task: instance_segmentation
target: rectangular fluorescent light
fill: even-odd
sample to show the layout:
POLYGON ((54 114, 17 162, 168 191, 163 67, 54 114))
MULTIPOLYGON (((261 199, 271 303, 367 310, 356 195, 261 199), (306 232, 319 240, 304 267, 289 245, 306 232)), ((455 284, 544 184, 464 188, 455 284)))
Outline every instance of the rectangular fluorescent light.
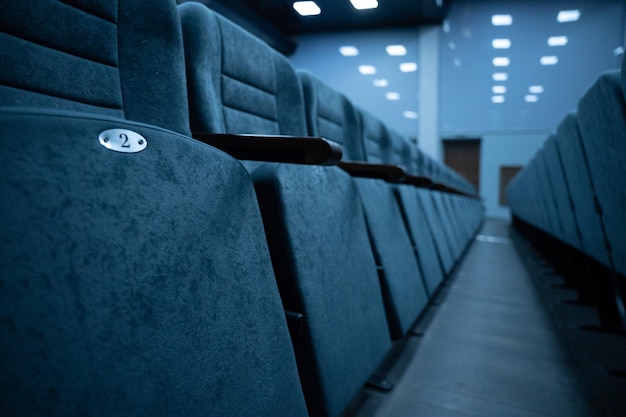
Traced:
POLYGON ((357 56, 359 55, 359 51, 356 47, 352 46, 342 46, 339 48, 339 52, 344 56, 357 56))
POLYGON ((373 9, 378 7, 378 1, 376 0, 350 0, 351 3, 355 9, 360 10, 369 9, 373 9))
POLYGON ((531 102, 537 102, 539 98, 538 97, 537 95, 532 95, 530 94, 525 96, 525 101, 530 103, 531 102))
POLYGON ((567 45, 568 41, 568 40, 567 36, 553 36, 548 38, 548 45, 551 46, 563 46, 567 45))
POLYGON ((494 60, 492 61, 494 66, 503 67, 507 66, 511 63, 510 62, 509 58, 505 57, 497 57, 492 59, 494 60))
POLYGON ((405 72, 413 72, 417 71, 418 67, 418 64, 414 62, 405 62, 407 63, 402 63, 399 65, 400 71, 405 72))
POLYGON ((302 16, 307 16, 320 15, 321 11, 320 7, 313 1, 298 1, 293 3, 293 8, 302 16))
POLYGON ((491 101, 494 103, 502 103, 505 101, 505 97, 502 95, 494 95, 493 97, 492 95, 491 101))
POLYGON ((418 119, 418 113, 413 111, 408 111, 408 110, 403 112, 403 116, 408 119, 412 119, 414 120, 418 119))
POLYGON ((493 39, 492 41, 492 45, 494 49, 506 49, 510 48, 511 44, 510 40, 505 38, 502 38, 498 39, 493 39))
POLYGON ((499 85, 497 85, 492 87, 492 92, 499 95, 504 94, 506 93, 507 89, 505 86, 499 85))
POLYGON ((370 65, 360 65, 358 68, 359 72, 364 75, 371 75, 376 74, 376 69, 374 66, 370 65))
POLYGON ((384 79, 374 79, 373 81, 373 85, 376 87, 387 87, 388 85, 388 80, 384 79))
POLYGON ((533 94, 539 94, 543 93, 544 89, 544 87, 540 85, 534 85, 529 87, 529 92, 533 94))
POLYGON ((500 72, 501 73, 494 73, 493 76, 493 80, 496 81, 507 81, 508 79, 508 75, 509 74, 500 72))
POLYGON ((540 60, 541 65, 554 65, 558 63, 558 57, 556 56, 542 56, 540 60))
POLYGON ((406 48, 402 45, 388 45, 386 48, 387 53, 391 56, 403 56, 407 54, 407 52, 406 48))
POLYGON ((396 92, 387 92, 386 94, 386 98, 389 100, 394 101, 400 100, 400 94, 396 92))
POLYGON ((508 14, 498 14, 492 16, 492 24, 495 26, 508 26, 512 25, 512 16, 508 14))
POLYGON ((580 17, 581 14, 579 10, 575 9, 573 10, 563 10, 558 13, 557 17, 557 21, 562 23, 566 22, 570 22, 577 21, 580 17))

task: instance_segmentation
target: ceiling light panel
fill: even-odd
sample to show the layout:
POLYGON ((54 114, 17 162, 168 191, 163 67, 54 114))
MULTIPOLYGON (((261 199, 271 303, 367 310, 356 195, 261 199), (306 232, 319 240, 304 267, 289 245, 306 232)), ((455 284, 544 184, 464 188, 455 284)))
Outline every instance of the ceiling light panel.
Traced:
POLYGON ((373 81, 373 85, 376 87, 387 87, 388 85, 388 80, 384 79, 374 79, 373 81))
POLYGON ((567 45, 568 41, 568 40, 567 36, 553 36, 548 39, 548 45, 551 46, 563 46, 567 45))
POLYGON ((400 71, 405 72, 413 72, 417 71, 418 67, 418 64, 414 62, 405 62, 407 63, 402 63, 399 65, 400 71))
POLYGON ((493 95, 491 99, 493 103, 500 104, 500 103, 504 103, 505 99, 505 97, 501 95, 493 95))
POLYGON ((507 49, 511 47, 511 41, 508 39, 504 38, 501 38, 497 39, 493 39, 492 41, 492 45, 494 49, 507 49))
POLYGON ((530 103, 533 102, 537 102, 539 99, 537 95, 526 95, 524 99, 525 99, 525 101, 530 103))
POLYGON ((554 65, 558 63, 558 57, 556 56, 544 56, 540 58, 540 61, 541 65, 554 65))
POLYGON ((405 46, 401 45, 388 45, 386 48, 387 53, 391 56, 405 56, 407 53, 405 46))
POLYGON ((506 57, 495 57, 497 58, 493 58, 493 65, 499 67, 505 67, 509 65, 510 63, 510 59, 506 57))
POLYGON ((493 25, 496 26, 508 26, 512 25, 512 16, 508 14, 496 14, 498 15, 493 15, 491 20, 493 25))
POLYGON ((408 111, 408 110, 403 112, 403 116, 408 119, 412 119, 414 120, 418 119, 418 113, 413 111, 408 111))
POLYGON ((356 47, 352 46, 343 46, 339 48, 339 52, 344 56, 357 56, 359 55, 359 51, 356 47))
POLYGON ((539 94, 543 93, 544 89, 544 87, 540 85, 534 85, 529 87, 529 92, 532 94, 539 94))
POLYGON ((358 10, 373 9, 378 7, 378 1, 376 0, 350 0, 350 1, 354 8, 358 10))
POLYGON ((501 73, 494 73, 493 76, 493 80, 496 81, 507 81, 508 79, 508 75, 509 74, 500 72, 501 73))
POLYGON ((293 8, 302 16, 307 16, 320 15, 321 11, 320 7, 313 1, 300 1, 292 3, 293 8))
POLYGON ((358 68, 359 72, 364 75, 371 75, 376 74, 376 69, 374 66, 370 65, 360 65, 358 68))
POLYGON ((387 92, 386 94, 386 98, 389 100, 394 101, 400 100, 400 94, 396 92, 387 92))
POLYGON ((492 87, 492 92, 499 95, 504 94, 506 93, 507 89, 505 86, 499 85, 497 85, 492 87))
POLYGON ((562 23, 569 22, 573 22, 579 20, 581 14, 579 10, 575 9, 573 10, 564 10, 559 12, 557 16, 557 21, 562 23))

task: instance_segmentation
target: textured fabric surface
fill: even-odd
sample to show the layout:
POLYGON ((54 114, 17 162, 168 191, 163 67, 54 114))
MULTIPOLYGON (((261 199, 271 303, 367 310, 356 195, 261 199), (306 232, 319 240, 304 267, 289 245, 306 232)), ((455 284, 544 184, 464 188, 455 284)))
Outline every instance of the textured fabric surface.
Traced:
POLYGON ((283 164, 267 164, 253 172, 275 270, 285 309, 304 314, 303 335, 292 334, 302 382, 311 416, 339 416, 346 406, 357 394, 391 346, 376 269, 367 234, 361 205, 356 187, 346 173, 335 167, 305 167, 283 164))
MULTIPOLYGON (((391 345, 373 255, 370 247, 360 200, 351 177, 336 167, 314 167, 284 164, 254 163, 246 165, 254 180, 276 275, 284 306, 287 310, 304 315, 303 335, 292 334, 302 384, 310 414, 317 416, 339 416, 378 366, 391 345)), ((226 133, 280 134, 307 136, 302 90, 296 72, 288 61, 267 45, 227 20, 198 4, 186 3, 180 6, 190 82, 189 93, 193 130, 226 133)))
POLYGON ((427 297, 423 282, 410 240, 405 227, 397 201, 389 184, 379 180, 363 178, 355 178, 362 201, 375 252, 384 272, 384 277, 381 281, 390 330, 393 338, 400 338, 406 333, 422 311, 427 302, 427 297))
POLYGON ((347 98, 321 81, 316 76, 305 70, 299 70, 298 74, 301 81, 304 94, 307 126, 309 134, 315 136, 321 136, 338 143, 343 147, 343 161, 365 161, 365 151, 360 137, 361 133, 358 116, 354 108, 347 98))
POLYGON ((617 271, 626 277, 626 224, 624 217, 626 206, 626 104, 619 71, 603 74, 580 100, 578 110, 581 138, 589 166, 591 178, 602 210, 602 216, 612 251, 612 260, 617 271))
POLYGON ((532 168, 536 173, 536 177, 538 181, 538 190, 546 214, 547 224, 546 232, 557 239, 563 241, 563 234, 561 221, 555 201, 555 192, 549 176, 543 151, 541 151, 534 157, 532 168))
POLYGON ((424 189, 416 190, 428 224, 430 225, 432 234, 439 253, 444 270, 446 275, 450 273, 454 265, 454 261, 449 243, 445 235, 443 219, 435 206, 433 197, 431 191, 424 189))
POLYGON ((563 228, 562 240, 567 244, 577 249, 581 249, 579 234, 579 226, 576 220, 574 212, 574 206, 571 204, 569 187, 565 179, 562 162, 556 143, 554 136, 550 136, 544 144, 543 151, 548 176, 551 183, 559 218, 562 224, 563 228))
POLYGON ((306 415, 288 332, 265 241, 260 215, 248 174, 238 163, 222 153, 183 136, 145 125, 94 117, 4 111, 0 116, 3 129, 0 144, 0 188, 3 196, 0 209, 0 369, 0 415, 90 415, 95 416, 194 415, 306 415), (126 128, 145 136, 149 146, 138 154, 124 154, 107 150, 97 142, 99 133, 109 128, 126 128))
POLYGON ((582 246, 583 251, 606 266, 610 266, 609 256, 605 244, 605 238, 601 222, 594 203, 595 193, 591 181, 586 158, 581 141, 578 121, 575 114, 569 114, 559 126, 556 136, 556 142, 560 153, 562 157, 564 172, 575 208, 576 219, 580 227, 582 246))
POLYGON ((189 133, 188 117, 181 33, 174 2, 167 1, 151 2, 148 8, 143 1, 123 0, 110 2, 78 0, 63 2, 51 0, 32 0, 5 4, 0 19, 0 105, 10 105, 47 107, 105 114, 157 125, 182 133, 189 133))
POLYGON ((293 68, 286 58, 252 35, 218 14, 197 3, 186 3, 179 6, 184 33, 192 130, 197 132, 302 135, 306 132, 303 97, 299 80, 293 68))
POLYGON ((447 203, 448 195, 439 191, 431 191, 431 193, 433 204, 441 219, 443 231, 451 251, 453 263, 456 263, 463 249, 463 245, 457 231, 456 220, 451 213, 447 203))

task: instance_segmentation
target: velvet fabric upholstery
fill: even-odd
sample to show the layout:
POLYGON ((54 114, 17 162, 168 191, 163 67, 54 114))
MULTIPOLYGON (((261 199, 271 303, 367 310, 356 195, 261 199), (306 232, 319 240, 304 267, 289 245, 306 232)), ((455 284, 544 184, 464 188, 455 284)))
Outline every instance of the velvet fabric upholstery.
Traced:
POLYGON ((175 415, 306 415, 284 316, 275 282, 254 192, 246 171, 232 158, 192 139, 148 125, 81 113, 2 109, 0 117, 3 128, 0 153, 0 189, 3 195, 0 220, 0 369, 0 415, 170 416, 175 415), (131 129, 147 139, 147 149, 135 155, 109 151, 98 143, 98 133, 111 128, 131 129))
MULTIPOLYGON (((292 339, 309 414, 316 416, 340 416, 378 366, 391 346, 373 255, 369 243, 361 202, 352 178, 339 168, 269 163, 246 163, 254 181, 277 281, 285 310, 303 315, 302 321, 294 325, 292 339)), ((191 119, 194 132, 273 134, 307 136, 302 89, 296 72, 286 58, 255 37, 218 14, 197 3, 186 3, 179 6, 182 21, 188 70, 191 119)))
POLYGON ((54 0, 28 0, 14 3, 3 9, 0 15, 0 95, 2 105, 23 105, 84 111, 115 116, 157 125, 182 133, 189 133, 183 53, 180 47, 181 33, 174 2, 159 1, 146 8, 143 2, 123 0, 109 2, 78 0, 61 2, 54 0), (145 83, 146 76, 152 79, 152 83, 145 83))
MULTIPOLYGON (((382 268, 380 283, 385 303, 388 323, 392 338, 399 338, 405 334, 422 311, 427 301, 419 269, 410 240, 403 222, 401 213, 391 187, 385 181, 365 178, 354 178, 363 206, 374 253, 378 263, 382 268)), ((361 130, 358 113, 346 97, 327 85, 310 73, 302 71, 299 74, 303 84, 309 133, 314 136, 322 136, 342 144, 347 151, 347 160, 365 161, 367 156, 362 153, 365 149, 365 134, 381 132, 381 129, 361 130)))
POLYGON ((622 86, 622 75, 619 70, 604 74, 593 84, 580 100, 578 108, 578 117, 582 142, 589 165, 590 174, 598 202, 602 210, 602 218, 610 248, 611 260, 616 271, 626 277, 626 224, 624 220, 624 211, 626 207, 626 103, 622 86))
POLYGON ((577 116, 569 113, 559 126, 556 135, 556 142, 562 158, 564 172, 575 210, 576 219, 580 227, 581 239, 581 244, 583 251, 599 262, 610 267, 609 255, 605 245, 605 236, 601 221, 594 202, 595 194, 591 180, 586 156, 582 144, 577 116))
POLYGON ((556 202, 559 217, 563 226, 563 231, 562 238, 564 242, 574 248, 581 250, 580 231, 574 212, 575 208, 570 199, 571 192, 564 175, 562 159, 557 146, 555 136, 550 136, 544 144, 543 151, 548 175, 553 186, 552 188, 556 202))
MULTIPOLYGON (((415 249, 427 294, 430 297, 443 281, 444 275, 437 246, 435 244, 433 236, 421 203, 418 197, 418 190, 411 185, 398 185, 394 188, 408 232, 415 249)), ((411 160, 417 156, 417 151, 412 152, 413 145, 410 144, 395 132, 390 132, 390 155, 388 163, 401 165, 406 167, 409 174, 412 164, 411 160)))
POLYGON ((1 123, 0 188, 3 195, 0 220, 0 398, 0 415, 217 415, 307 415, 289 335, 265 240, 261 217, 250 178, 242 165, 223 153, 180 134, 189 132, 182 33, 174 0, 30 0, 5 4, 0 19, 0 106, 1 123), (98 134, 112 128, 125 128, 144 135, 148 145, 141 153, 129 154, 113 152, 99 145, 98 134))

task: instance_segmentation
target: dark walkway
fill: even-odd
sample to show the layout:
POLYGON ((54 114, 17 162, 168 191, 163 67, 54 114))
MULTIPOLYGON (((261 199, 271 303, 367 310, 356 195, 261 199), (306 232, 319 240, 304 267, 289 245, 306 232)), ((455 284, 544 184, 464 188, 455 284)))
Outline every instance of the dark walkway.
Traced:
MULTIPOLYGON (((367 389, 360 400, 358 416, 418 417, 469 416, 475 417, 548 416, 554 417, 619 416, 621 408, 615 392, 604 398, 592 389, 588 371, 581 369, 578 359, 565 345, 571 341, 564 333, 537 281, 537 272, 522 259, 534 255, 528 250, 519 250, 512 240, 512 230, 507 222, 487 221, 451 279, 440 292, 440 304, 433 307, 417 329, 425 332, 423 337, 411 337, 403 343, 402 353, 388 376, 397 384, 391 392, 383 393, 367 389)), ((576 317, 583 320, 594 320, 593 309, 587 308, 576 317)), ((610 386, 613 391, 626 387, 623 379, 618 378, 610 386)), ((566 298, 572 295, 560 288, 556 297, 566 298)), ((540 261, 535 260, 536 267, 549 271, 540 261)), ((546 281, 546 288, 555 288, 554 284, 546 281)), ((583 308, 578 306, 568 306, 559 301, 566 308, 583 308)), ((616 342, 622 343, 626 338, 617 337, 616 342)), ((602 370, 604 381, 608 374, 602 370)))

